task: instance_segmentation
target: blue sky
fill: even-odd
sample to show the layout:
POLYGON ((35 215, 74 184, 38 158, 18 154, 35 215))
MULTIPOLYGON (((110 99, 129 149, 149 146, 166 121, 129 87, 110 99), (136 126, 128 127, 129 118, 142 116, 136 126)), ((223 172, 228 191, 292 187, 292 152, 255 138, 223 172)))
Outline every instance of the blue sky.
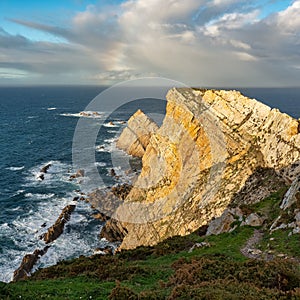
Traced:
POLYGON ((62 1, 14 0, 0 0, 0 85, 19 84, 108 84, 145 76, 161 76, 181 81, 187 84, 206 86, 299 86, 300 73, 300 1, 254 0, 245 1, 227 0, 136 0, 110 1, 66 0, 62 1))

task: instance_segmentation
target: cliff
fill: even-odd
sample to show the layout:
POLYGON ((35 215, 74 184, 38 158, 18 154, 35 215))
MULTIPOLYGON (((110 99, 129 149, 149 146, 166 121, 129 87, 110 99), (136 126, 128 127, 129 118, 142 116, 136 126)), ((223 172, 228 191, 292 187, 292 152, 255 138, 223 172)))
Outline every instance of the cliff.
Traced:
POLYGON ((117 142, 117 147, 125 151, 130 155, 140 157, 144 155, 146 147, 149 143, 151 136, 153 132, 157 131, 158 127, 156 123, 152 120, 139 109, 128 121, 128 125, 122 132, 117 142))
POLYGON ((187 235, 216 217, 220 216, 231 202, 258 202, 277 189, 274 182, 285 180, 289 185, 300 172, 300 138, 298 121, 253 99, 249 99, 237 91, 211 90, 201 90, 185 88, 179 89, 174 88, 168 92, 166 116, 162 125, 151 137, 142 159, 143 163, 142 171, 122 205, 120 205, 113 217, 118 220, 127 233, 121 245, 121 249, 128 249, 143 245, 152 245, 162 240, 175 235, 187 235), (264 171, 274 173, 273 179, 261 189, 256 190, 261 183, 264 171))

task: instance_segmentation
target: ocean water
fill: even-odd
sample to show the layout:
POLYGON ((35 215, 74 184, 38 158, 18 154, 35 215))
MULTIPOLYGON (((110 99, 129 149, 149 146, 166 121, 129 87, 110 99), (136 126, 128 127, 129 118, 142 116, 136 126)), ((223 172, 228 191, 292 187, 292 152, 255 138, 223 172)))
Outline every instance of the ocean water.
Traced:
MULTIPOLYGON (((0 87, 0 251, 0 281, 10 281, 14 270, 18 268, 24 255, 46 245, 38 237, 43 233, 54 223, 63 208, 68 204, 74 203, 73 198, 79 194, 75 191, 80 188, 77 182, 69 180, 70 175, 77 171, 72 169, 72 141, 75 128, 79 118, 79 114, 94 97, 103 91, 104 87, 0 87), (50 162, 51 166, 43 181, 38 180, 40 169, 50 162), (45 222, 47 227, 41 227, 45 222)), ((77 201, 75 210, 65 228, 64 232, 52 245, 47 254, 42 257, 35 268, 52 265, 61 260, 76 257, 80 255, 90 255, 97 248, 105 245, 105 241, 98 238, 102 223, 92 217, 93 209, 83 201, 77 201)), ((113 166, 111 157, 112 153, 118 152, 113 143, 125 125, 122 121, 127 119, 139 106, 147 113, 153 113, 164 114, 165 105, 162 101, 159 105, 153 106, 153 102, 149 99, 141 102, 137 101, 119 109, 109 116, 106 111, 100 111, 92 118, 95 125, 104 120, 104 124, 97 138, 95 150, 95 157, 98 170, 104 180, 105 184, 111 186, 127 179, 121 169, 115 169, 121 179, 114 179, 109 174, 113 166)), ((272 107, 276 107, 296 118, 300 118, 300 89, 241 89, 244 94, 258 99, 272 107)), ((127 155, 123 153, 118 153, 120 160, 127 155)))

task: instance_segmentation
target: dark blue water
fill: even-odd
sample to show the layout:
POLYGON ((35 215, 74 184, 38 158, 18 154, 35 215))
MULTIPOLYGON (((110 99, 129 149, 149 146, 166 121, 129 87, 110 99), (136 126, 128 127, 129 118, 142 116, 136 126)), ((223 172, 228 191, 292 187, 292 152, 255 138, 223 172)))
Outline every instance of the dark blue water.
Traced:
MULTIPOLYGON (((77 171, 72 169, 72 141, 79 114, 95 96, 105 88, 100 87, 23 87, 21 88, 0 88, 0 176, 1 180, 0 193, 0 281, 10 281, 13 272, 19 265, 24 255, 46 245, 38 238, 49 227, 54 223, 63 208, 68 204, 74 203, 73 198, 79 194, 74 191, 80 188, 76 181, 70 182, 70 175, 77 171), (43 181, 38 180, 41 168, 51 162, 51 166, 43 181), (45 222, 47 227, 41 227, 45 222)), ((102 225, 90 215, 94 212, 86 202, 76 201, 77 206, 61 238, 57 239, 39 263, 39 267, 47 266, 55 263, 59 260, 78 256, 82 254, 91 254, 95 248, 103 246, 103 242, 97 239, 102 225)), ((141 105, 146 113, 153 111, 153 103, 147 99, 142 102, 138 101, 132 101, 125 106, 121 107, 111 115, 106 112, 99 111, 99 115, 91 117, 91 126, 104 124, 99 132, 95 152, 98 170, 106 185, 110 186, 127 179, 121 169, 116 169, 119 180, 112 178, 109 174, 113 164, 111 156, 112 152, 118 153, 114 145, 115 138, 125 125, 121 120, 127 120, 141 105)), ((164 113, 165 105, 154 109, 164 113)), ((121 159, 126 155, 119 150, 121 159)))
MULTIPOLYGON (((105 88, 101 87, 25 87, 11 88, 0 88, 0 231, 0 281, 7 281, 11 280, 12 273, 19 265, 24 254, 29 253, 38 247, 42 248, 44 244, 38 238, 56 219, 64 206, 73 202, 73 197, 77 195, 75 190, 79 188, 78 183, 69 181, 72 171, 72 141, 74 132, 78 119, 78 113, 84 110, 87 104, 105 88), (43 181, 39 181, 37 177, 41 167, 50 162, 51 166, 43 181), (48 225, 44 228, 40 226, 44 223, 48 225)), ((74 257, 83 254, 91 254, 94 249, 102 245, 97 236, 102 225, 90 215, 94 212, 85 202, 78 202, 76 209, 62 236, 53 245, 39 263, 39 267, 55 264, 59 260, 74 257)), ((164 104, 154 108, 151 101, 141 103, 137 102, 121 108, 110 116, 105 115, 106 112, 99 112, 99 116, 94 118, 95 124, 104 118, 108 127, 102 127, 96 143, 100 148, 95 153, 98 169, 110 186, 117 182, 108 175, 112 167, 111 154, 115 150, 113 141, 125 125, 120 121, 125 120, 140 106, 147 112, 164 113, 164 104)), ((258 99, 272 107, 276 107, 296 118, 300 118, 300 89, 241 89, 246 95, 258 99)))

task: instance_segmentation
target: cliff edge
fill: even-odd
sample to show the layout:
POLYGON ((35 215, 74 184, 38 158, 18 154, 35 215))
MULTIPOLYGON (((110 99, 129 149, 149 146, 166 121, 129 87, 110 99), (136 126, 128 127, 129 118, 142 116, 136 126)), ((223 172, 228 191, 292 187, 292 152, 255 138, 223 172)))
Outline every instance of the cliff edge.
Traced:
POLYGON ((273 180, 262 190, 255 192, 262 170, 272 171, 276 180, 291 184, 299 174, 300 166, 300 138, 298 121, 253 99, 249 99, 237 91, 213 90, 205 90, 186 88, 173 88, 168 92, 166 115, 162 126, 152 134, 142 159, 143 165, 142 171, 122 205, 117 210, 113 217, 118 220, 127 233, 124 238, 120 249, 130 249, 142 245, 153 245, 164 239, 176 235, 187 235, 216 217, 220 216, 230 203, 242 201, 251 203, 260 201, 273 191, 273 180), (247 195, 242 193, 247 188, 247 195))

